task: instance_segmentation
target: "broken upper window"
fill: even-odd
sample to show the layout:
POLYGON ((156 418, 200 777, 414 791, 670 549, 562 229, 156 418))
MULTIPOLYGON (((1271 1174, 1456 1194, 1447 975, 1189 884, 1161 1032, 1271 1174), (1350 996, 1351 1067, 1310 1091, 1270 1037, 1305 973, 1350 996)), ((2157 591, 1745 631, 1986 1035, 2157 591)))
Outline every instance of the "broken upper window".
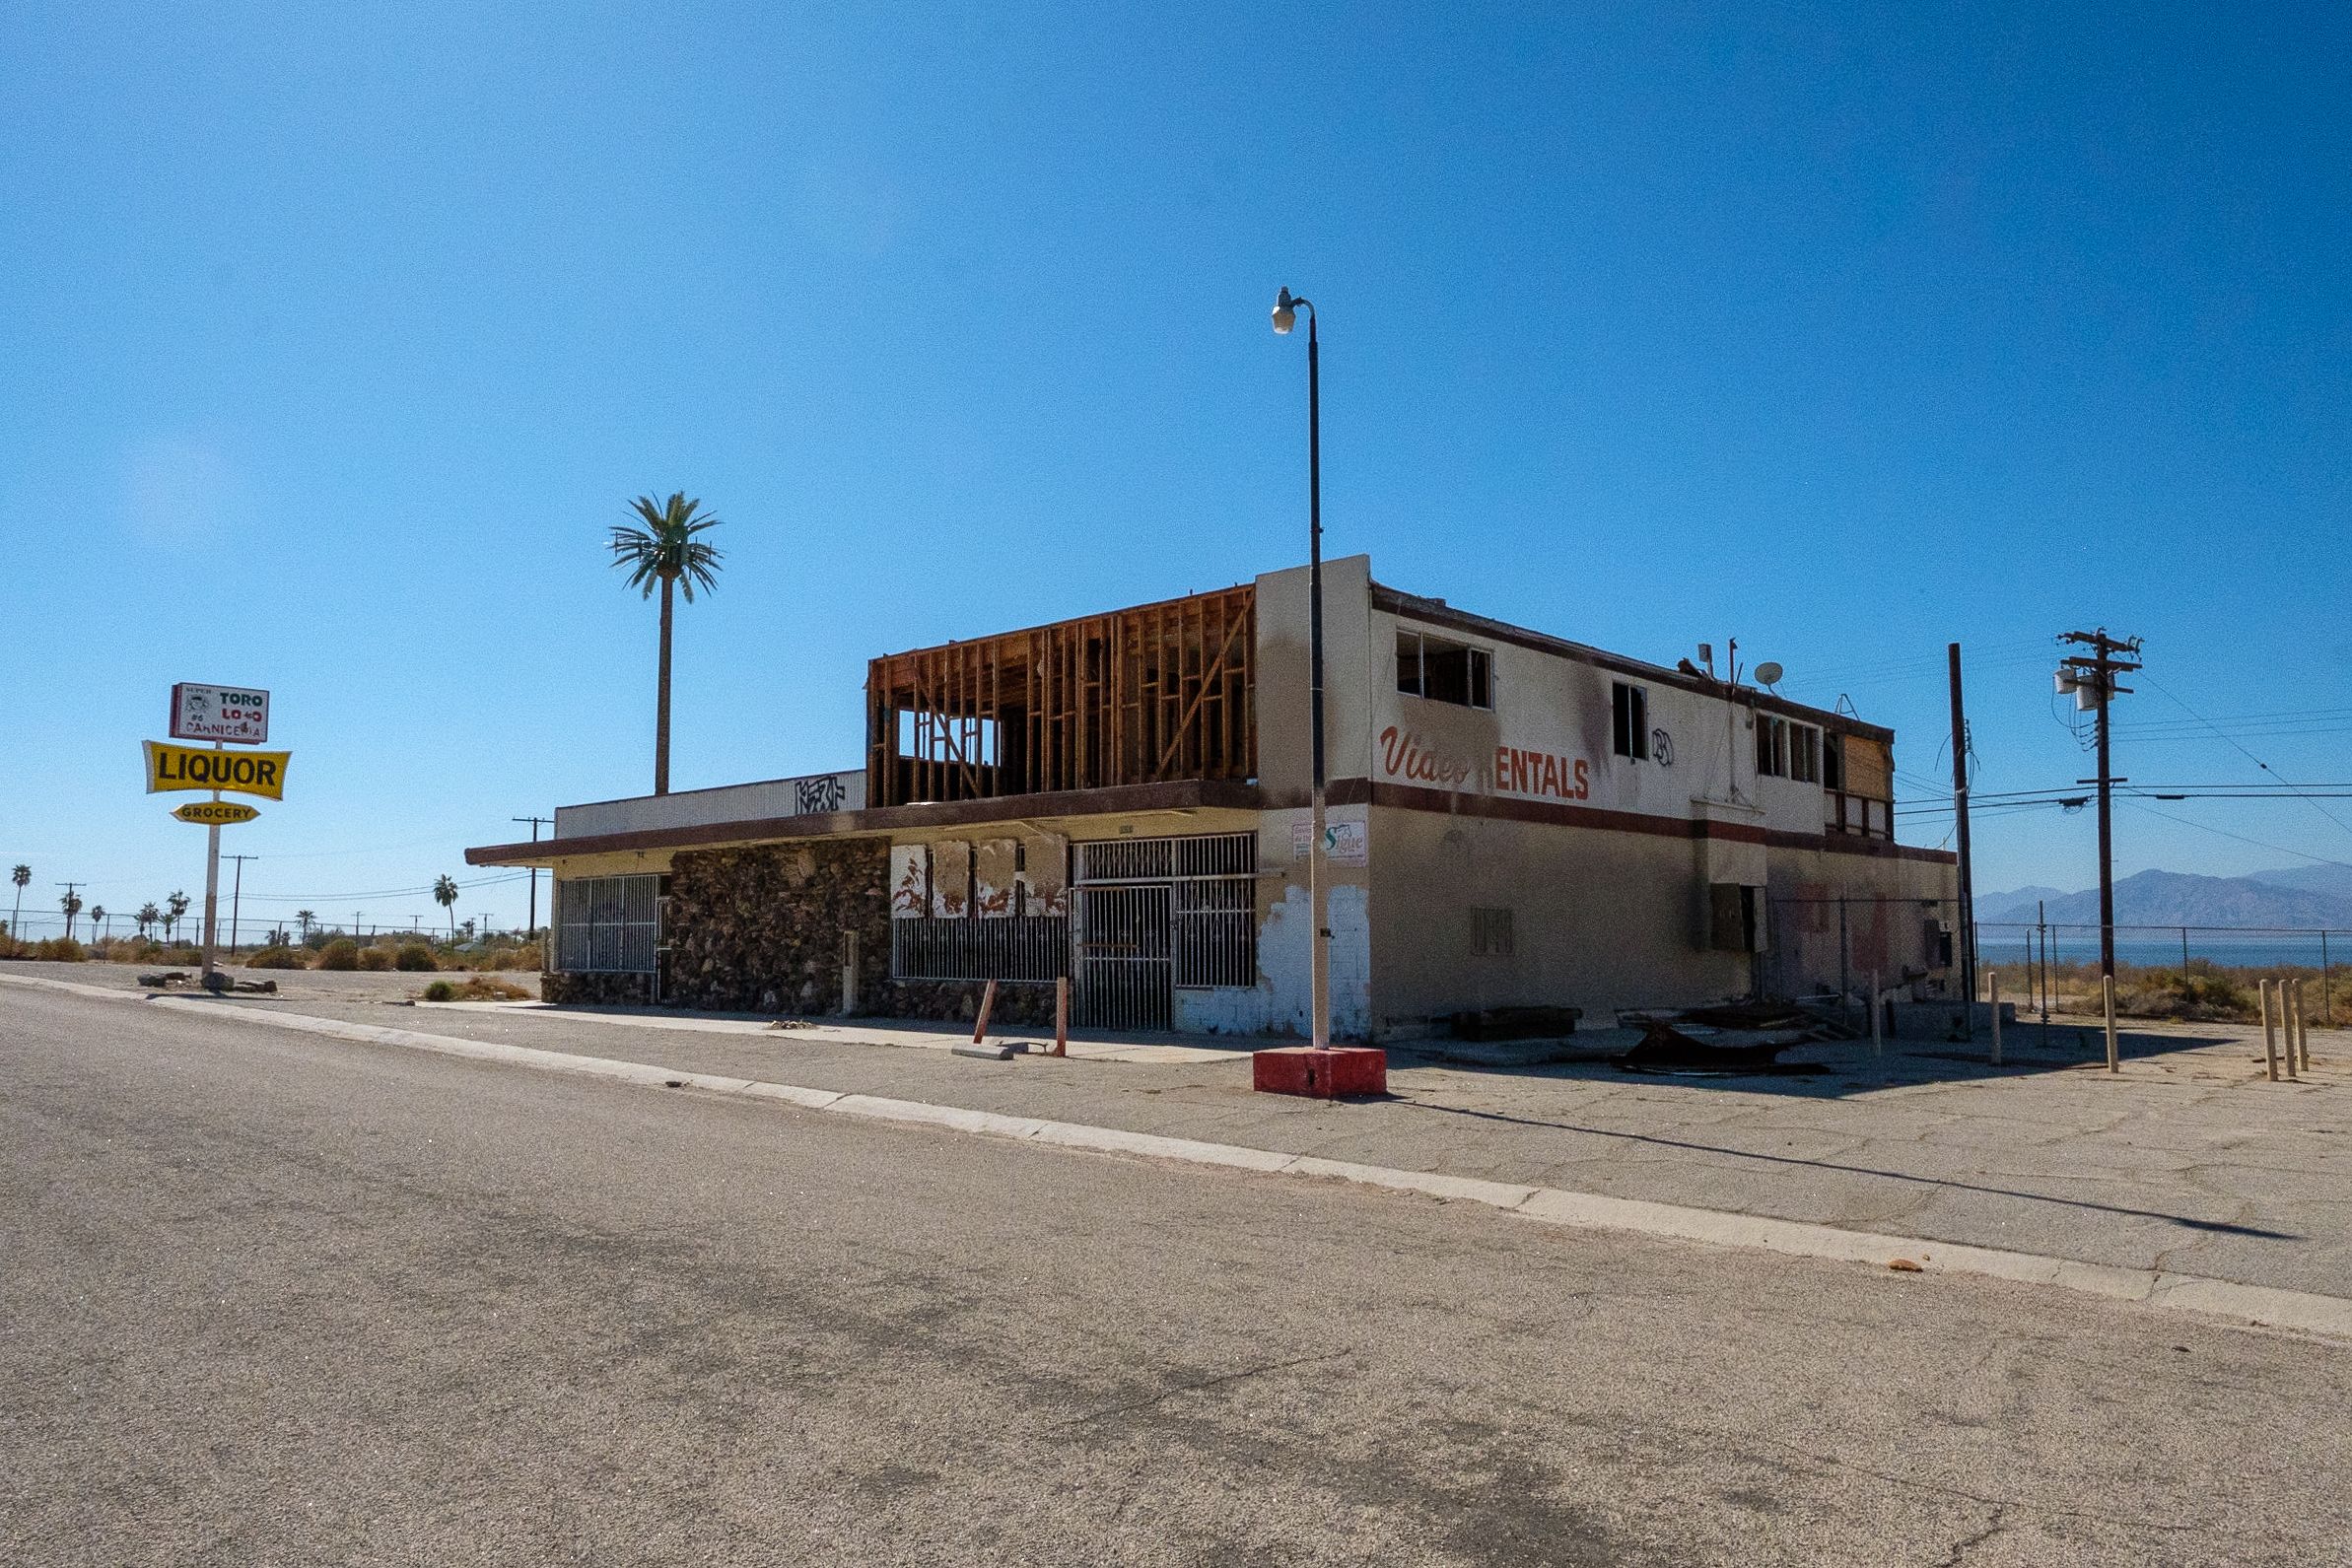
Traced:
POLYGON ((1779 717, 1759 714, 1755 719, 1756 771, 1759 777, 1786 777, 1788 773, 1788 721, 1779 717))
POLYGON ((1649 732, 1646 712, 1647 688, 1623 682, 1614 682, 1612 687, 1613 703, 1613 749, 1615 754, 1636 760, 1645 759, 1650 755, 1649 732))
POLYGON ((1790 730, 1789 763, 1791 780, 1804 783, 1819 783, 1821 776, 1821 749, 1822 731, 1813 726, 1791 723, 1790 730))
POLYGON ((1398 690, 1402 693, 1487 711, 1493 708, 1491 652, 1413 631, 1400 631, 1398 635, 1398 690))
POLYGON ((1824 735, 1822 782, 1827 789, 1840 792, 1845 788, 1844 736, 1833 732, 1824 735))

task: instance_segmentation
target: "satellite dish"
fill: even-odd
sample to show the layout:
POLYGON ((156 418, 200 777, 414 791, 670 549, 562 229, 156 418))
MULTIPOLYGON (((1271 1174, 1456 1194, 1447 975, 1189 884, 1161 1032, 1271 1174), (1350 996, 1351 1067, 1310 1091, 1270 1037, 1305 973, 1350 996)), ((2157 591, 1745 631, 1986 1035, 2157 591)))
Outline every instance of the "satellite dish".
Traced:
POLYGON ((1778 662, 1766 661, 1756 665, 1755 674, 1759 682, 1766 686, 1774 686, 1783 678, 1784 672, 1783 668, 1778 662))

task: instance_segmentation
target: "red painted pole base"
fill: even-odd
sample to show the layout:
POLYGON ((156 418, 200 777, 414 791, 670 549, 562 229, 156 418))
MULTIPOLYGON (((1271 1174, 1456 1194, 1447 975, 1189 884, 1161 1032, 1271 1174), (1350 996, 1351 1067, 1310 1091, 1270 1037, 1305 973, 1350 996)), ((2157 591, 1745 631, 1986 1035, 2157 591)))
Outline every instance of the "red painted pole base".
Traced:
POLYGON ((1263 1050, 1253 1054, 1253 1086, 1256 1091, 1325 1098, 1338 1098, 1386 1095, 1385 1051, 1364 1047, 1337 1047, 1319 1050, 1309 1046, 1263 1050))

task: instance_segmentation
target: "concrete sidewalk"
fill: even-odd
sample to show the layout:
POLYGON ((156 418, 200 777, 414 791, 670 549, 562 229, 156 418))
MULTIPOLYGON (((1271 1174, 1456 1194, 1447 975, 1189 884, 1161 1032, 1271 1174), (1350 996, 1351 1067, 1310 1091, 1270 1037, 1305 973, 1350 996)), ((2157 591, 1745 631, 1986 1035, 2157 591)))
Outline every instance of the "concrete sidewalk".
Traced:
MULTIPOLYGON (((2316 1071, 2300 1086, 2263 1082, 2259 1033, 2213 1025, 2130 1032, 2119 1078, 2085 1057, 2036 1051, 2038 1030, 2011 1031, 2008 1065, 1996 1072, 1963 1047, 1909 1045, 1874 1061, 1867 1044, 1806 1049, 1823 1075, 1703 1079, 1632 1076, 1596 1062, 1500 1072, 1442 1064, 1393 1051, 1390 1100, 1337 1105, 1253 1094, 1245 1051, 1199 1050, 1182 1060, 1121 1054, 981 1062, 934 1049, 889 1049, 831 1026, 776 1031, 728 1020, 631 1020, 517 1006, 408 1008, 302 1000, 303 1013, 707 1073, 1221 1143, 1295 1155, 1681 1205, 2352 1297, 2352 1036, 2315 1032, 2316 1071)), ((2095 1051, 2097 1033, 2053 1030, 2052 1046, 2095 1051)), ((291 1004, 233 1001, 223 1007, 286 1010, 291 1004)), ((84 965, 39 968, 81 982, 84 965)))

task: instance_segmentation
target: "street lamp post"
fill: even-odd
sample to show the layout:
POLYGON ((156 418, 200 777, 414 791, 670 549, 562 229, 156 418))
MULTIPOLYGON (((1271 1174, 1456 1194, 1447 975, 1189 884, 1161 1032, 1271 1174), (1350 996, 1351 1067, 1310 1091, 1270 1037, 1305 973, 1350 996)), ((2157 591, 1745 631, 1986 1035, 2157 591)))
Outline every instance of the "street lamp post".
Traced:
POLYGON ((1319 445, 1319 353, 1316 312, 1310 301, 1292 296, 1284 286, 1271 314, 1275 332, 1288 335, 1300 308, 1306 309, 1309 326, 1307 349, 1310 493, 1310 688, 1311 832, 1308 860, 1311 932, 1311 1043, 1316 1050, 1329 1050, 1329 941, 1325 869, 1326 796, 1323 608, 1321 551, 1319 445))

